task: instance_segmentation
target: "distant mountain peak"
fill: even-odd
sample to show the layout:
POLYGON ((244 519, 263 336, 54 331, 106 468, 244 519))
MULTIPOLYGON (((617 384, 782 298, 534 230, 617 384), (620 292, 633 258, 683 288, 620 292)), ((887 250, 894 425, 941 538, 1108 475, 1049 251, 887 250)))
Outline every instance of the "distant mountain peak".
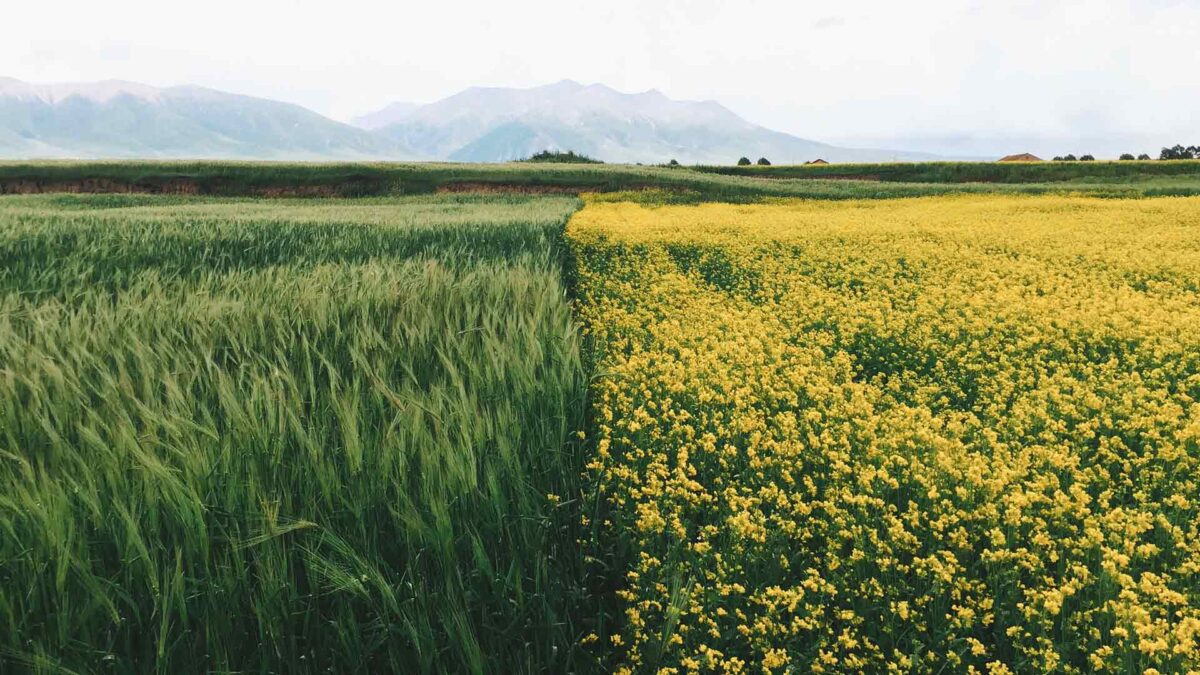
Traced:
POLYGON ((778 163, 810 161, 819 157, 835 161, 863 161, 920 157, 911 153, 839 148, 773 131, 746 121, 715 100, 689 101, 671 99, 656 88, 636 93, 622 93, 600 83, 584 84, 569 79, 530 88, 473 87, 405 114, 403 118, 380 128, 378 132, 432 157, 466 161, 509 161, 547 149, 572 150, 610 162, 665 162, 673 158, 685 163, 731 163, 741 156, 764 156, 778 163))
POLYGON ((41 101, 52 104, 58 103, 73 97, 99 103, 107 102, 118 96, 124 95, 146 100, 158 100, 163 90, 153 86, 116 79, 111 79, 93 82, 71 82, 38 84, 25 82, 14 78, 5 77, 0 79, 0 96, 41 101))
POLYGON ((415 159, 420 155, 397 143, 324 117, 297 105, 189 85, 163 88, 119 80, 78 83, 33 84, 10 78, 0 78, 0 158, 123 158, 358 159, 415 159))
POLYGON ((400 122, 423 105, 417 103, 397 101, 389 104, 379 110, 352 118, 349 123, 359 128, 369 130, 374 130, 400 122))

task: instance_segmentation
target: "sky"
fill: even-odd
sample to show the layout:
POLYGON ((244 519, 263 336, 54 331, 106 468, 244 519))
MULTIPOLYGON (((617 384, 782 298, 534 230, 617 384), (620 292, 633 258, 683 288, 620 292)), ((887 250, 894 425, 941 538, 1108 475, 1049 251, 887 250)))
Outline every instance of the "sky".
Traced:
POLYGON ((396 101, 431 102, 470 86, 533 86, 569 79, 634 92, 655 88, 676 99, 716 99, 751 121, 807 138, 863 147, 886 147, 965 155, 1028 150, 1045 153, 1156 152, 1162 144, 1200 144, 1200 0, 924 0, 920 2, 763 0, 608 0, 599 3, 541 0, 408 2, 281 0, 208 0, 200 4, 155 0, 70 1, 53 3, 11 2, 0 25, 0 74, 34 82, 82 81, 116 78, 158 85, 193 84, 298 103, 341 121, 396 101))

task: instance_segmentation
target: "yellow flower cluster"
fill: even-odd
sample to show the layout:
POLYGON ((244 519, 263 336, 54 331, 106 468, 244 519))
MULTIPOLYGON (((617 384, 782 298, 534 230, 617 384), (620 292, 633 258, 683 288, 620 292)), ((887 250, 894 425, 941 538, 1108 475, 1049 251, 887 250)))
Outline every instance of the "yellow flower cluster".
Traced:
POLYGON ((903 200, 649 207, 635 204, 591 202, 569 222, 581 314, 597 370, 592 395, 596 453, 588 472, 600 505, 601 541, 628 566, 620 584, 621 626, 611 637, 625 672, 1184 672, 1200 670, 1200 198, 1105 200, 1076 197, 969 196, 903 200))

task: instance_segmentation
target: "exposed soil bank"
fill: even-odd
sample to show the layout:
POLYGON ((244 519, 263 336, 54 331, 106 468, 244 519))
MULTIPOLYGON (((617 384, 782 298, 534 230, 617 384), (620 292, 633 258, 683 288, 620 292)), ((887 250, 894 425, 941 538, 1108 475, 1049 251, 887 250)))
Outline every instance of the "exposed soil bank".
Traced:
POLYGON ((10 180, 0 181, 0 194, 80 193, 149 193, 172 194, 200 194, 199 186, 194 181, 178 180, 170 180, 155 184, 134 184, 107 179, 100 178, 69 181, 59 181, 45 182, 29 180, 10 180))
MULTIPOLYGON (((125 193, 183 195, 207 195, 273 197, 341 197, 383 194, 387 191, 377 186, 358 184, 281 185, 229 187, 203 184, 189 179, 174 179, 162 181, 133 183, 101 178, 69 181, 0 180, 0 194, 87 193, 125 193)), ((612 189, 594 185, 559 185, 464 181, 443 183, 433 190, 439 193, 462 193, 575 195, 585 192, 604 192, 612 189)))
POLYGON ((248 186, 233 188, 217 185, 205 185, 191 179, 171 179, 160 181, 132 183, 102 178, 67 181, 0 180, 0 194, 89 193, 124 193, 180 195, 213 195, 273 197, 333 197, 358 196, 383 192, 375 186, 359 184, 336 184, 248 186))

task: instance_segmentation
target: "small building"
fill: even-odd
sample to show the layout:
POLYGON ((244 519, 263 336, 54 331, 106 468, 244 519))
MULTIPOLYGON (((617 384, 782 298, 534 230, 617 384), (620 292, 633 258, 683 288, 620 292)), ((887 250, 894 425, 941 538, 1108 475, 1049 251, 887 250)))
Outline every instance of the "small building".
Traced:
POLYGON ((830 164, 826 160, 819 158, 811 161, 805 162, 805 165, 825 165, 830 164))
POLYGON ((1044 160, 1030 153, 1021 153, 1006 156, 997 161, 1002 162, 1040 162, 1044 160))

